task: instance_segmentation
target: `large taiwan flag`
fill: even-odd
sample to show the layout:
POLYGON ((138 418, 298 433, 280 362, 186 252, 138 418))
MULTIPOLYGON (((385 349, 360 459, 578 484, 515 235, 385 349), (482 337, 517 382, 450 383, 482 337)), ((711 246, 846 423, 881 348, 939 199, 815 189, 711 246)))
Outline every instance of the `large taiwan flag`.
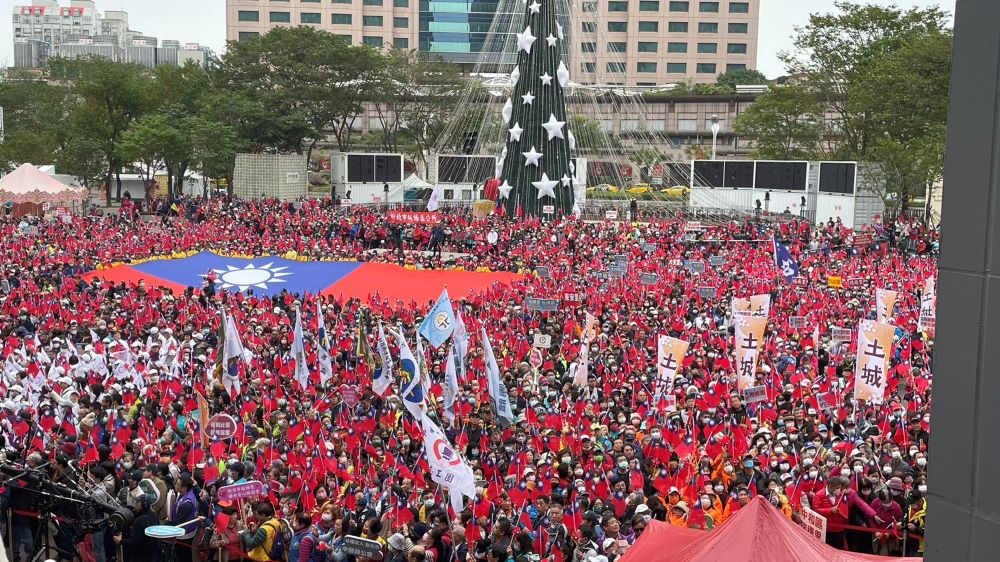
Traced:
POLYGON ((508 284, 522 277, 517 274, 503 272, 493 273, 440 270, 409 270, 397 265, 382 263, 297 261, 274 256, 264 256, 251 259, 226 257, 209 251, 205 251, 185 258, 156 259, 137 264, 118 266, 85 274, 85 279, 98 278, 114 282, 136 283, 144 279, 147 284, 164 286, 178 293, 189 287, 201 287, 209 277, 213 279, 217 290, 250 291, 257 295, 274 295, 282 292, 322 294, 365 299, 374 293, 393 302, 397 299, 421 303, 436 299, 445 285, 452 294, 463 297, 488 288, 495 282, 508 284))

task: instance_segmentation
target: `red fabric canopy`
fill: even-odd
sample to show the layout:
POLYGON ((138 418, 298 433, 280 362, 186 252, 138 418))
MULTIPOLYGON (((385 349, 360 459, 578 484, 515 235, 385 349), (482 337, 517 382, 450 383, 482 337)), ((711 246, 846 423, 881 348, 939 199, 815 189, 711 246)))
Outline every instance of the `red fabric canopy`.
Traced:
POLYGON ((816 539, 775 509, 766 501, 758 497, 715 530, 709 532, 679 527, 652 520, 641 536, 619 562, 683 562, 688 561, 771 562, 794 561, 803 562, 918 561, 922 558, 895 558, 861 554, 837 550, 816 539))

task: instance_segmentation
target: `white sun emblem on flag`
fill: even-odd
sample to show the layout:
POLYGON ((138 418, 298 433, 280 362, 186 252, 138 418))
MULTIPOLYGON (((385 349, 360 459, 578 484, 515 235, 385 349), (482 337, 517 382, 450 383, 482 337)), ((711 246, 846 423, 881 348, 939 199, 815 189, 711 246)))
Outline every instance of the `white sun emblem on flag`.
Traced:
POLYGON ((241 268, 228 265, 226 270, 218 269, 212 269, 218 276, 214 282, 223 289, 238 288, 241 292, 253 287, 268 290, 268 283, 285 283, 284 277, 291 276, 292 272, 284 272, 287 266, 273 267, 273 262, 256 267, 252 262, 241 268))

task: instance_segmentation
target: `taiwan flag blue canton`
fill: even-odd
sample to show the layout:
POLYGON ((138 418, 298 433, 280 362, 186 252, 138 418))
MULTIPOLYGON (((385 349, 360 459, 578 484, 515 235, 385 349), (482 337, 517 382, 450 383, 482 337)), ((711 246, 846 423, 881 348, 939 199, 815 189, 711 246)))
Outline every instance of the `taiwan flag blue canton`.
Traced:
POLYGON ((780 243, 774 238, 774 253, 775 263, 785 277, 787 281, 791 282, 794 277, 798 276, 800 270, 798 265, 793 258, 788 248, 785 244, 780 243))

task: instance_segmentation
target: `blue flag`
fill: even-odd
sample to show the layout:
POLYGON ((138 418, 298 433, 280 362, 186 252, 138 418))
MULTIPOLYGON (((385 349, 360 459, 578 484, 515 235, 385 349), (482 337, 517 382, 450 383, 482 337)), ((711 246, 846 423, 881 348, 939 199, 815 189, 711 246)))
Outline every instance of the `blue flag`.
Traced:
POLYGON ((798 276, 800 271, 798 265, 793 258, 787 246, 778 242, 774 237, 774 255, 776 266, 781 270, 787 281, 791 282, 794 277, 798 276))
POLYGON ((419 328, 419 332, 434 348, 438 348, 452 335, 456 324, 454 312, 446 288, 436 303, 427 316, 422 322, 419 328))

